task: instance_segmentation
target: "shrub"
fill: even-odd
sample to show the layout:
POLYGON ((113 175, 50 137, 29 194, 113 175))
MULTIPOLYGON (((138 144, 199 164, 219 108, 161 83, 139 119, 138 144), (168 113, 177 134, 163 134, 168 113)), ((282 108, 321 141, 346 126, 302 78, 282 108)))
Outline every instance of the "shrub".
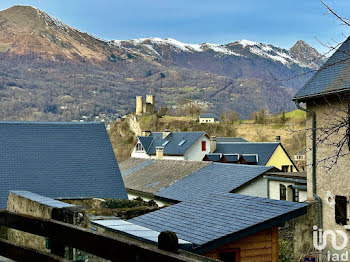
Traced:
POLYGON ((116 209, 117 208, 131 208, 141 206, 141 201, 135 200, 116 199, 108 199, 104 202, 102 202, 101 206, 104 208, 116 209))
POLYGON ((283 126, 288 120, 287 115, 286 117, 285 111, 283 111, 280 117, 280 121, 283 126))

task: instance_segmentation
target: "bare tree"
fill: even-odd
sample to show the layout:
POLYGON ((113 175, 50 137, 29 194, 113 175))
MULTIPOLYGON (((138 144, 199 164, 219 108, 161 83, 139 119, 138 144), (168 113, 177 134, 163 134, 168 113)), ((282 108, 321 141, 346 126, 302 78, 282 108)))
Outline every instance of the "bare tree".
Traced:
POLYGON ((327 148, 331 153, 317 161, 329 170, 333 168, 338 162, 340 158, 345 156, 350 155, 350 94, 336 96, 338 101, 335 106, 332 101, 327 100, 327 109, 326 113, 323 113, 323 125, 317 128, 317 132, 316 145, 321 145, 327 148))
MULTIPOLYGON (((336 95, 332 98, 324 97, 322 103, 323 107, 326 102, 327 111, 322 116, 322 125, 316 128, 317 133, 316 142, 316 146, 321 146, 326 147, 329 153, 323 157, 318 158, 317 163, 322 165, 329 171, 336 165, 341 158, 350 154, 350 105, 350 89, 348 92, 336 95)), ((338 50, 338 49, 345 41, 339 43, 335 41, 326 44, 318 41, 329 50, 322 55, 325 57, 337 50, 341 54, 341 58, 326 62, 318 71, 326 70, 331 67, 341 64, 350 64, 350 50, 338 50)), ((328 5, 322 0, 320 0, 330 14, 336 18, 344 26, 350 28, 350 19, 345 18, 338 14, 328 5)), ((333 83, 337 85, 350 84, 347 75, 350 75, 350 69, 343 78, 337 79, 338 83, 333 83)), ((316 104, 319 102, 315 101, 313 102, 316 104)))

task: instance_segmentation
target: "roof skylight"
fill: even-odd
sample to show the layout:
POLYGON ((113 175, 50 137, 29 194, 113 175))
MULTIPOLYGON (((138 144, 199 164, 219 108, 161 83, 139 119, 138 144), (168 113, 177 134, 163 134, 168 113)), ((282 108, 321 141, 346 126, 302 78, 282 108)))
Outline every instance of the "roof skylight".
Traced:
POLYGON ((164 148, 169 142, 169 141, 165 141, 162 145, 164 148))
POLYGON ((185 140, 184 140, 180 141, 181 142, 177 145, 181 146, 187 141, 185 140))

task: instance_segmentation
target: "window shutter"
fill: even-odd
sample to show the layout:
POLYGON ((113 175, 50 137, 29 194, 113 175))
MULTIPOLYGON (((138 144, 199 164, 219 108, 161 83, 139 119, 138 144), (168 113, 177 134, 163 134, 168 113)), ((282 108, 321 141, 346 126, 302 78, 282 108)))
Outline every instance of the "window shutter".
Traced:
POLYGON ((206 151, 206 141, 202 141, 202 151, 206 151))
POLYGON ((335 220, 337 224, 346 225, 347 223, 347 198, 344 196, 335 196, 335 220))

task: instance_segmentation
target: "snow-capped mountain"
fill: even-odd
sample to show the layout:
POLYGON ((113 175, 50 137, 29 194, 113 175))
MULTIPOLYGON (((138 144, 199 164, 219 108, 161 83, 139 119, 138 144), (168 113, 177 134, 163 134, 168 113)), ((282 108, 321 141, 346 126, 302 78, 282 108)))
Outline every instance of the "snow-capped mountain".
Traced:
POLYGON ((169 58, 169 52, 173 52, 175 56, 182 53, 192 54, 192 55, 197 53, 215 56, 231 56, 237 58, 247 58, 253 55, 268 59, 277 63, 280 63, 288 67, 295 65, 306 68, 318 68, 322 63, 321 55, 314 49, 304 42, 300 40, 289 50, 276 47, 272 45, 255 42, 247 40, 241 40, 226 44, 219 45, 219 44, 204 43, 200 44, 191 44, 185 43, 169 38, 164 39, 160 38, 139 38, 141 39, 121 40, 114 40, 109 43, 119 47, 131 50, 136 50, 145 54, 167 59, 169 58))

